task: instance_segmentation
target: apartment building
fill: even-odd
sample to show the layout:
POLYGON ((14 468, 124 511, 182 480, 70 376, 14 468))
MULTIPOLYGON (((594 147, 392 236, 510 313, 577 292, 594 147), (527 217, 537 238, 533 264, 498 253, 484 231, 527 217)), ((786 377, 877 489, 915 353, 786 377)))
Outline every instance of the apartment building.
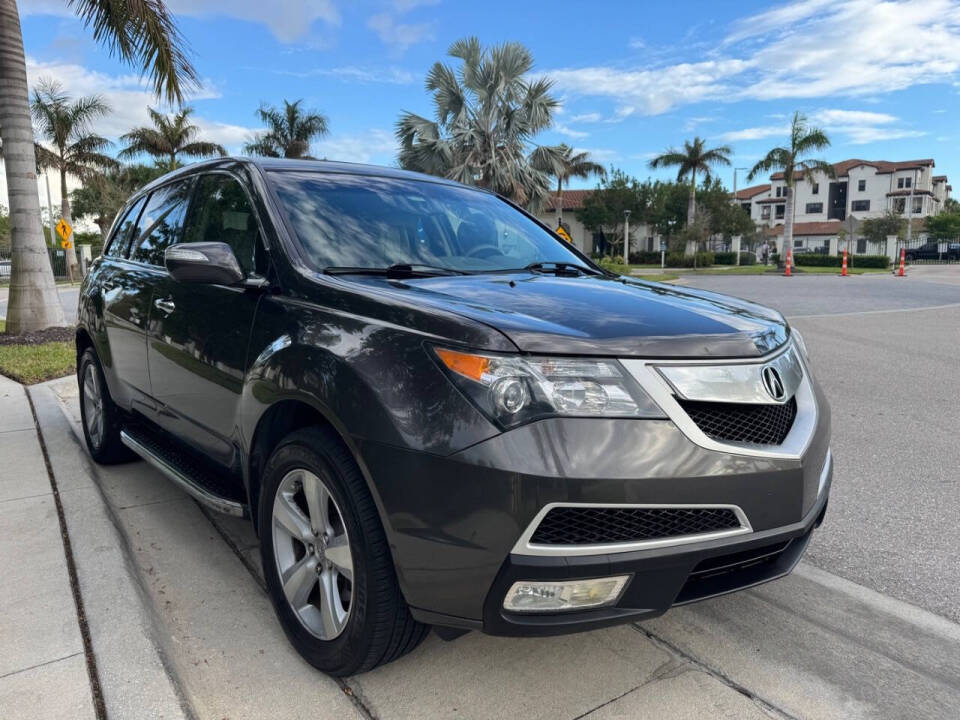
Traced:
MULTIPOLYGON (((826 247, 831 252, 836 252, 836 236, 841 228, 854 237, 860 221, 892 211, 913 219, 914 237, 923 238, 923 218, 940 213, 950 195, 951 188, 945 175, 933 175, 934 159, 913 160, 894 162, 851 159, 834 164, 834 178, 817 171, 808 179, 801 174, 795 181, 794 196, 794 248, 820 249, 826 247)), ((747 210, 755 222, 768 228, 771 236, 781 239, 785 218, 787 189, 782 172, 771 175, 769 183, 739 190, 733 200, 747 210)))

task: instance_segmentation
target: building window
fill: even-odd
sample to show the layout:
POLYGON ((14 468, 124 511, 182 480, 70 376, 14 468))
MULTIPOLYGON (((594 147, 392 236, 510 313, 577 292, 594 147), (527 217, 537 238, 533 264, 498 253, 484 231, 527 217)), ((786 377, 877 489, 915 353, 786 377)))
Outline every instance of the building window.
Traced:
POLYGON ((785 205, 781 204, 776 205, 776 210, 775 215, 776 219, 783 219, 785 215, 785 205))
POLYGON ((806 203, 806 214, 821 214, 823 211, 823 203, 822 202, 818 203, 806 203))
POLYGON ((894 199, 893 208, 892 208, 895 213, 903 214, 906 210, 906 202, 904 198, 898 198, 894 199))
POLYGON ((800 248, 804 247, 804 241, 802 240, 794 240, 794 248, 800 248))
POLYGON ((819 184, 817 183, 813 183, 811 192, 814 196, 815 195, 819 194, 819 184))
POLYGON ((906 188, 910 188, 912 184, 912 178, 908 177, 904 179, 904 187, 906 188))
POLYGON ((913 200, 913 205, 912 214, 921 214, 923 210, 923 197, 914 197, 913 200))
POLYGON ((770 205, 764 205, 761 209, 761 219, 766 220, 770 220, 770 205))
POLYGON ((855 212, 866 212, 870 210, 870 200, 854 200, 851 204, 851 210, 855 212))
POLYGON ((860 179, 858 182, 858 191, 862 192, 866 190, 866 183, 865 179, 860 179))
POLYGON ((904 186, 904 178, 899 178, 897 184, 898 189, 902 189, 904 186))

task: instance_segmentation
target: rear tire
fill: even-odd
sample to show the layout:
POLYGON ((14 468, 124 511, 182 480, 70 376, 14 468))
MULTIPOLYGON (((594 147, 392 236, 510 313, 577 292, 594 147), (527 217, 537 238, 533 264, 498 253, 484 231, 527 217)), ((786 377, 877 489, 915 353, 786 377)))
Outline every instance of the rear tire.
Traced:
POLYGON ((312 665, 333 677, 365 672, 393 660, 414 649, 428 633, 430 627, 417 622, 410 613, 401 592, 378 512, 357 464, 338 436, 330 428, 312 427, 293 432, 275 449, 264 468, 258 513, 261 538, 261 556, 267 588, 280 623, 293 646, 312 665))
POLYGON ((97 463, 106 465, 122 463, 135 459, 135 455, 121 442, 122 418, 121 412, 111 399, 98 357, 92 348, 87 347, 81 355, 78 370, 78 378, 82 426, 87 447, 90 454, 97 463))

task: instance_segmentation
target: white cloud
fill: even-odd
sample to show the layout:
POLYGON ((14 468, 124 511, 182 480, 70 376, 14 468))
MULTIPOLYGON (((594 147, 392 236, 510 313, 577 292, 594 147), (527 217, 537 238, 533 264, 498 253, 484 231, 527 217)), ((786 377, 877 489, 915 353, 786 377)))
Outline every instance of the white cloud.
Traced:
POLYGON ((411 46, 426 40, 432 40, 435 36, 435 26, 433 22, 419 23, 399 23, 391 13, 381 13, 371 17, 368 22, 368 27, 376 32, 384 44, 389 46, 398 53, 402 53, 411 46))
POLYGON ((395 161, 398 147, 395 137, 392 132, 381 129, 371 129, 360 133, 340 135, 335 135, 313 144, 311 151, 314 156, 330 160, 387 165, 395 161))
POLYGON ((627 45, 632 49, 642 49, 646 47, 646 44, 642 38, 638 37, 631 37, 627 45))
POLYGON ((755 140, 771 137, 780 136, 785 138, 789 134, 790 130, 789 125, 775 125, 773 126, 763 126, 746 128, 722 133, 716 138, 726 142, 736 141, 755 140))
POLYGON ((600 163, 604 163, 618 160, 620 156, 619 152, 615 150, 606 148, 592 148, 576 147, 572 149, 576 153, 588 153, 593 161, 600 163))
POLYGON ((277 70, 278 74, 288 75, 303 78, 321 76, 360 83, 409 84, 415 83, 419 79, 418 75, 399 67, 374 68, 355 66, 341 66, 330 68, 315 68, 301 71, 287 70, 277 70))
POLYGON ((813 122, 828 126, 834 126, 844 124, 869 125, 883 125, 897 122, 898 118, 890 114, 863 111, 835 109, 826 109, 815 112, 813 116, 813 122))
MULTIPOLYGON (((809 120, 812 125, 822 127, 830 136, 837 136, 848 144, 864 144, 872 142, 922 136, 927 134, 921 131, 894 126, 902 122, 900 118, 889 114, 857 110, 835 109, 822 109, 811 113, 809 120)), ((786 142, 791 128, 786 124, 751 127, 722 133, 716 137, 724 141, 748 141, 780 136, 786 142)))
POLYGON ((872 0, 801 0, 740 20, 718 47, 701 55, 707 59, 652 68, 624 69, 606 66, 559 69, 544 73, 554 79, 557 88, 573 95, 610 97, 617 105, 622 118, 634 113, 659 114, 678 106, 705 101, 731 102, 745 99, 760 100, 845 96, 850 97, 875 96, 920 84, 949 83, 960 73, 960 5, 948 0, 907 0, 879 3, 872 0))
POLYGON ((570 118, 570 122, 593 123, 601 121, 603 117, 600 113, 594 112, 579 114, 570 118))
MULTIPOLYGON (((332 26, 339 26, 342 18, 333 0, 231 0, 230 4, 219 0, 166 0, 166 5, 174 14, 196 17, 230 17, 265 25, 278 40, 288 43, 303 39, 317 20, 332 26)), ((22 14, 37 14, 74 15, 72 11, 63 0, 23 0, 20 4, 22 14)))
POLYGON ((557 123, 552 126, 551 129, 565 136, 576 139, 581 139, 589 136, 589 133, 571 128, 565 124, 557 123))

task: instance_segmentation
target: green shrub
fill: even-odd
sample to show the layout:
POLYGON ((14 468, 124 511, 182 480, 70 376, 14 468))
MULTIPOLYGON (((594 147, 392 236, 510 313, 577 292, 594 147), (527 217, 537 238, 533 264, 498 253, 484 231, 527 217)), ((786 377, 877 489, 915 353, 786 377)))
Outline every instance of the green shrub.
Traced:
MULTIPOLYGON (((842 257, 837 255, 802 254, 794 256, 794 264, 797 266, 842 267, 842 257)), ((864 268, 876 268, 887 269, 890 265, 890 257, 883 255, 857 255, 849 257, 849 262, 852 266, 864 268)))
POLYGON ((637 251, 630 253, 629 260, 631 264, 659 264, 661 259, 660 252, 658 251, 637 251))
MULTIPOLYGON (((715 264, 720 265, 736 265, 736 252, 717 252, 715 255, 715 264)), ((747 251, 740 251, 740 265, 755 265, 757 261, 755 253, 747 251)))
MULTIPOLYGON (((666 266, 671 267, 694 267, 694 256, 680 253, 669 253, 666 257, 666 266)), ((712 252, 701 252, 696 254, 696 267, 711 267, 715 262, 715 254, 712 252)))

